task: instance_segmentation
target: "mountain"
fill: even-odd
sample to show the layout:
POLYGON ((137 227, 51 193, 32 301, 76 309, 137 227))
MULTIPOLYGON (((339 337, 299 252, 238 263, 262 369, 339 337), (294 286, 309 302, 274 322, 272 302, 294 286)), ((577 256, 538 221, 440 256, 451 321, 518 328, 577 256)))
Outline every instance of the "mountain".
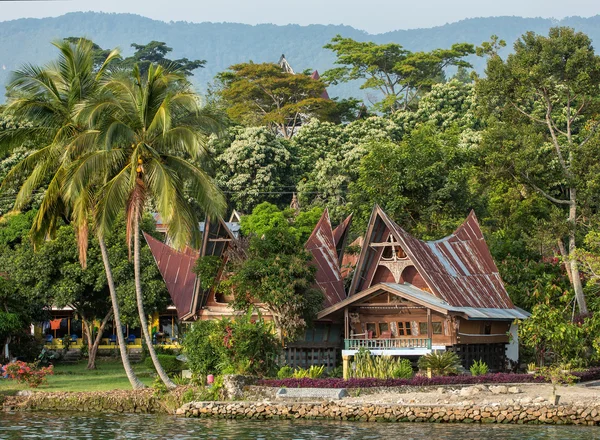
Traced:
MULTIPOLYGON (((0 86, 5 86, 11 71, 26 63, 40 64, 51 60, 56 52, 49 42, 67 36, 86 36, 104 48, 120 47, 125 55, 132 54, 131 43, 146 43, 152 40, 164 41, 173 49, 172 58, 206 59, 206 68, 197 70, 193 80, 200 91, 205 90, 216 74, 233 64, 250 60, 257 62, 276 62, 283 53, 296 71, 315 68, 321 72, 333 66, 334 58, 332 52, 322 47, 337 34, 359 40, 370 40, 379 43, 396 42, 413 51, 445 48, 456 42, 479 44, 495 34, 508 42, 507 52, 518 37, 527 31, 545 34, 552 25, 569 26, 586 33, 595 41, 600 41, 600 15, 589 18, 571 17, 560 20, 537 18, 505 17, 473 18, 433 28, 396 31, 373 35, 346 25, 279 26, 270 24, 250 25, 231 23, 215 23, 163 22, 131 14, 76 12, 54 18, 26 19, 0 22, 0 86)), ((359 90, 356 84, 346 84, 330 88, 330 94, 334 96, 366 98, 364 91, 359 90)), ((471 61, 478 72, 483 72, 484 60, 473 56, 471 61)))

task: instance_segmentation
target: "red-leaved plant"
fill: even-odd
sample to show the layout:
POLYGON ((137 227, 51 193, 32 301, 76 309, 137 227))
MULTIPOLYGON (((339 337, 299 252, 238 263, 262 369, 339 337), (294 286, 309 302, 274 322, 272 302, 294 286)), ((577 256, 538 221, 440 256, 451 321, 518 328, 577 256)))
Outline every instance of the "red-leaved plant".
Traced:
POLYGON ((47 375, 53 375, 53 366, 39 368, 37 363, 26 363, 21 361, 17 361, 0 367, 0 375, 8 375, 8 378, 16 380, 20 383, 25 383, 32 388, 36 388, 41 385, 47 383, 47 375))

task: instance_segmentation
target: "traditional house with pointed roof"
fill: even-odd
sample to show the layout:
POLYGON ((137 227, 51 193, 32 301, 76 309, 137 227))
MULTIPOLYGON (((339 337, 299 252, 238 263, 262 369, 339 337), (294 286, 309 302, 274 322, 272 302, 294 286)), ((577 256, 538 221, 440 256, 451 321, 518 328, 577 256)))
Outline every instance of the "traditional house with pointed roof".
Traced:
POLYGON ((374 207, 347 297, 343 300, 324 309, 318 315, 318 319, 330 319, 344 323, 344 357, 351 356, 364 347, 376 355, 420 356, 436 350, 453 350, 459 355, 464 367, 469 368, 474 360, 484 360, 492 370, 504 369, 506 359, 518 361, 518 341, 514 320, 529 317, 528 313, 514 306, 508 295, 487 246, 475 215, 472 211, 465 221, 453 234, 440 240, 426 242, 414 238, 388 217, 379 206, 374 207))

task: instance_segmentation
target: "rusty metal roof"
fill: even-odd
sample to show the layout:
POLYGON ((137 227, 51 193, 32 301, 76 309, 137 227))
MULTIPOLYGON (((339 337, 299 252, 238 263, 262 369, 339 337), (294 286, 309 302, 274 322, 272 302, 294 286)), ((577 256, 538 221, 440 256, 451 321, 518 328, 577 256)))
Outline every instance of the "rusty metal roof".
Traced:
POLYGON ((338 302, 343 300, 346 296, 337 253, 334 236, 330 221, 329 215, 326 208, 305 245, 305 249, 309 251, 313 256, 313 264, 317 267, 316 278, 316 283, 323 292, 325 297, 324 306, 328 307, 338 302))
MULTIPOLYGON (((426 242, 413 237, 388 217, 379 206, 375 206, 369 225, 369 231, 375 231, 380 235, 385 231, 390 232, 400 244, 414 265, 432 293, 454 307, 494 308, 511 309, 515 306, 510 299, 485 241, 474 212, 471 212, 464 222, 453 234, 440 240, 426 242)), ((371 238, 366 238, 350 292, 352 294, 367 287, 363 287, 365 268, 377 262, 368 251, 371 238)))
POLYGON ((196 261, 198 257, 198 252, 187 247, 184 253, 180 252, 145 233, 143 234, 148 244, 162 276, 166 284, 169 293, 177 312, 179 319, 185 319, 195 313, 193 305, 197 292, 196 279, 197 277, 193 270, 196 261))
POLYGON ((336 252, 338 256, 338 261, 341 267, 344 256, 344 250, 345 250, 349 234, 350 227, 352 220, 353 214, 350 214, 345 220, 336 227, 333 231, 334 242, 336 247, 336 252))
POLYGON ((440 240, 425 242, 413 237, 392 221, 392 227, 406 246, 405 250, 433 292, 453 306, 458 307, 493 308, 510 309, 515 307, 507 293, 500 275, 485 241, 475 214, 472 210, 464 223, 451 235, 440 240))

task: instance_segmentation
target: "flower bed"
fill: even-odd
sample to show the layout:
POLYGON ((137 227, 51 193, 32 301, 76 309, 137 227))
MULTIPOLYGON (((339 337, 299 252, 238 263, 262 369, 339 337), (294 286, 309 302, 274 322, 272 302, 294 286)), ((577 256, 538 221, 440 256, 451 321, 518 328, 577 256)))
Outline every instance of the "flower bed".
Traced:
POLYGON ((258 385, 266 386, 294 388, 298 387, 305 388, 358 388, 381 387, 416 386, 441 385, 463 385, 486 383, 539 383, 544 382, 544 379, 527 374, 516 374, 498 373, 478 376, 440 376, 429 378, 422 376, 416 376, 410 379, 392 379, 354 378, 347 380, 336 378, 310 379, 309 378, 299 379, 287 379, 279 380, 273 379, 259 380, 258 385))
MULTIPOLYGON (((438 376, 430 378, 423 376, 416 376, 410 379, 392 379, 356 378, 345 380, 338 378, 326 378, 312 379, 308 378, 298 379, 291 378, 287 379, 265 379, 258 381, 258 385, 270 387, 305 388, 360 388, 383 387, 414 386, 457 385, 470 385, 486 383, 542 383, 550 381, 541 377, 529 374, 496 373, 477 376, 460 375, 454 376, 438 376)), ((581 381, 600 380, 600 367, 595 367, 584 371, 572 373, 581 381)))

